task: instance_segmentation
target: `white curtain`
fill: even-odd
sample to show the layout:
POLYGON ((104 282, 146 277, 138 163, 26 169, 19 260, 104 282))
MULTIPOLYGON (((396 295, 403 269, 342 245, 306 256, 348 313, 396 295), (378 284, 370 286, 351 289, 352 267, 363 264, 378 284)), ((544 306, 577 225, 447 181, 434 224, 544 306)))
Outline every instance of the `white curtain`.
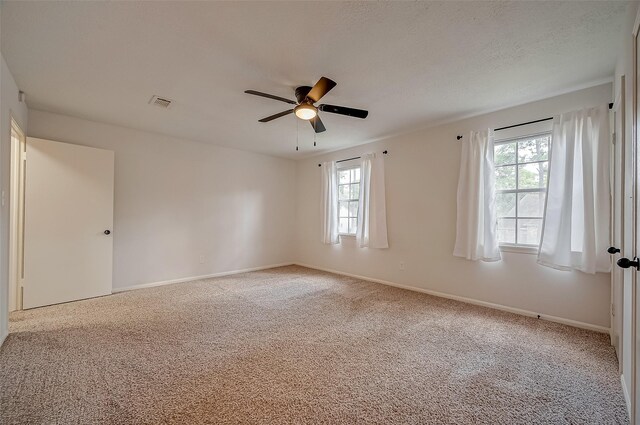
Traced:
POLYGON ((388 247, 386 216, 385 183, 384 164, 383 158, 374 154, 366 154, 361 157, 361 174, 359 208, 359 216, 356 236, 359 246, 363 247, 383 249, 388 247))
POLYGON ((454 255, 471 260, 498 261, 501 257, 497 235, 497 221, 495 205, 494 135, 492 130, 488 129, 480 132, 471 132, 468 138, 463 138, 461 160, 457 196, 457 229, 454 255))
POLYGON ((610 272, 610 257, 606 250, 609 244, 610 199, 610 184, 609 117, 608 104, 598 107, 580 110, 554 117, 547 197, 538 263, 562 270, 576 269, 587 273, 610 272))
POLYGON ((321 168, 322 172, 322 201, 323 220, 322 227, 322 242, 326 244, 335 244, 339 243, 338 225, 338 194, 337 173, 336 162, 332 161, 323 163, 321 168))

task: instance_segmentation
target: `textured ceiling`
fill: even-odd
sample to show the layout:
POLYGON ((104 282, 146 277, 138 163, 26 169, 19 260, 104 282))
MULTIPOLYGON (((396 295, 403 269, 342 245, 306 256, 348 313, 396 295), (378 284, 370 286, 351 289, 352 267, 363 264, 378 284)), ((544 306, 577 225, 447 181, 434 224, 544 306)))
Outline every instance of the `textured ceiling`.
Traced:
POLYGON ((628 3, 622 2, 284 2, 173 2, 6 2, 2 3, 1 50, 30 108, 61 113, 204 142, 294 158, 358 144, 432 123, 522 103, 611 78, 621 37, 621 27, 628 3), (371 111, 366 121, 326 113, 322 114, 328 132, 317 135, 318 147, 313 148, 313 133, 308 123, 299 122, 300 151, 296 153, 296 119, 291 115, 266 124, 256 122, 261 118, 287 109, 287 104, 243 94, 248 88, 294 99, 293 90, 297 85, 311 85, 323 75, 339 83, 322 101, 371 111), (166 111, 147 103, 153 94, 175 99, 174 107, 166 111))

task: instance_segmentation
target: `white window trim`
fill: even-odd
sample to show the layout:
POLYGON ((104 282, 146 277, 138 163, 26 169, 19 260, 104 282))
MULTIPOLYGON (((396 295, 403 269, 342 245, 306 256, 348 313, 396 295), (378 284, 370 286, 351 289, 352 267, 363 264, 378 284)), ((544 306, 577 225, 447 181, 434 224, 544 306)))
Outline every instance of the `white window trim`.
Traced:
POLYGON ((531 245, 521 245, 503 244, 498 246, 502 252, 506 252, 524 254, 537 255, 539 251, 539 247, 531 245))
MULTIPOLYGON (((503 252, 507 252, 524 254, 537 255, 539 251, 539 245, 522 244, 500 243, 498 248, 503 252)), ((529 133, 524 133, 520 135, 501 138, 494 141, 494 146, 511 143, 516 143, 520 140, 542 136, 551 135, 551 130, 545 130, 529 133)), ((536 188, 534 189, 524 189, 496 190, 496 193, 516 193, 516 209, 518 200, 517 193, 536 192, 540 192, 544 191, 536 188)), ((534 161, 523 163, 518 162, 511 164, 502 164, 498 167, 509 166, 516 166, 516 183, 518 178, 518 165, 533 163, 549 162, 549 159, 542 161, 534 161)), ((544 189, 545 197, 548 189, 548 175, 547 177, 547 185, 544 189)), ((516 219, 525 219, 528 217, 516 217, 516 219)), ((551 145, 552 141, 550 139, 549 152, 551 149, 551 145)), ((499 217, 502 218, 513 218, 511 217, 499 217)), ((517 154, 517 147, 516 149, 516 156, 517 154)), ((516 226, 516 233, 518 230, 516 226)))
MULTIPOLYGON (((340 162, 336 164, 336 172, 358 168, 360 168, 360 162, 356 159, 340 162)), ((340 233, 340 231, 338 235, 341 239, 342 237, 353 238, 357 237, 355 233, 340 233)), ((357 219, 360 220, 360 211, 358 211, 358 215, 357 219)), ((338 201, 338 209, 339 207, 340 201, 338 201)), ((338 185, 339 187, 339 182, 338 185)), ((359 197, 358 200, 359 202, 359 197)))

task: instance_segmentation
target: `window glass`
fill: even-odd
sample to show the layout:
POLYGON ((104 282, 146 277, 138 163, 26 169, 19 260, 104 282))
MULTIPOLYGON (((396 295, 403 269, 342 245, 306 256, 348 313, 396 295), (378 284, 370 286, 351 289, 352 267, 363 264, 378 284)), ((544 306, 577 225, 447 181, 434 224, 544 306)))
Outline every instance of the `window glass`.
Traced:
POLYGON ((495 146, 494 155, 494 159, 495 165, 499 165, 516 164, 516 148, 515 144, 501 144, 495 146))
POLYGON ((496 190, 503 190, 516 189, 516 165, 511 165, 509 166, 502 166, 496 167, 496 190))

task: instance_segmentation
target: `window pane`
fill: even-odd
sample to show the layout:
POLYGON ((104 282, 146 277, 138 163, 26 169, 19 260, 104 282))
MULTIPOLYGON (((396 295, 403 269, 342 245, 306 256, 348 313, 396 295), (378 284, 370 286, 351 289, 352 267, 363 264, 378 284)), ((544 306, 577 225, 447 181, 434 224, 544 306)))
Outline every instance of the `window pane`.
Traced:
POLYGON ((519 178, 518 187, 519 189, 540 188, 546 188, 548 162, 541 163, 532 163, 518 166, 518 180, 519 178))
POLYGON ((339 233, 344 234, 348 233, 348 218, 340 218, 339 221, 339 233))
POLYGON ((350 171, 348 170, 340 170, 338 173, 339 184, 348 184, 350 181, 350 171))
POLYGON ((525 140, 518 142, 518 152, 519 162, 527 162, 544 160, 548 160, 549 136, 542 136, 536 138, 525 140))
POLYGON ((351 170, 351 183, 360 182, 360 168, 356 168, 351 170))
POLYGON ((349 217, 357 217, 358 215, 358 201, 353 201, 349 202, 349 209, 348 211, 349 217))
POLYGON ((348 217, 349 211, 348 204, 350 203, 346 202, 339 202, 339 217, 348 217))
POLYGON ((516 201, 516 193, 498 193, 496 196, 496 208, 498 217, 508 216, 515 217, 516 213, 515 203, 516 201))
POLYGON ((498 239, 499 243, 508 243, 515 244, 515 225, 516 219, 498 219, 497 227, 497 231, 498 239))
POLYGON ((359 191, 360 185, 358 184, 352 184, 351 187, 350 199, 359 199, 359 191))
POLYGON ((357 218, 350 218, 349 221, 349 233, 354 234, 356 233, 357 229, 357 218))
POLYGON ((510 164, 516 164, 516 143, 506 143, 495 146, 494 151, 494 161, 495 165, 510 164))
POLYGON ((535 192, 531 193, 518 193, 518 216, 531 217, 542 217, 544 211, 545 197, 547 195, 543 192, 535 192))
POLYGON ((349 189, 350 185, 346 184, 348 185, 339 185, 339 200, 348 200, 349 198, 349 189))
POLYGON ((496 167, 496 188, 499 190, 516 189, 516 170, 515 166, 503 166, 501 167, 496 167))
POLYGON ((542 223, 542 219, 519 219, 518 222, 518 244, 539 245, 542 223))

